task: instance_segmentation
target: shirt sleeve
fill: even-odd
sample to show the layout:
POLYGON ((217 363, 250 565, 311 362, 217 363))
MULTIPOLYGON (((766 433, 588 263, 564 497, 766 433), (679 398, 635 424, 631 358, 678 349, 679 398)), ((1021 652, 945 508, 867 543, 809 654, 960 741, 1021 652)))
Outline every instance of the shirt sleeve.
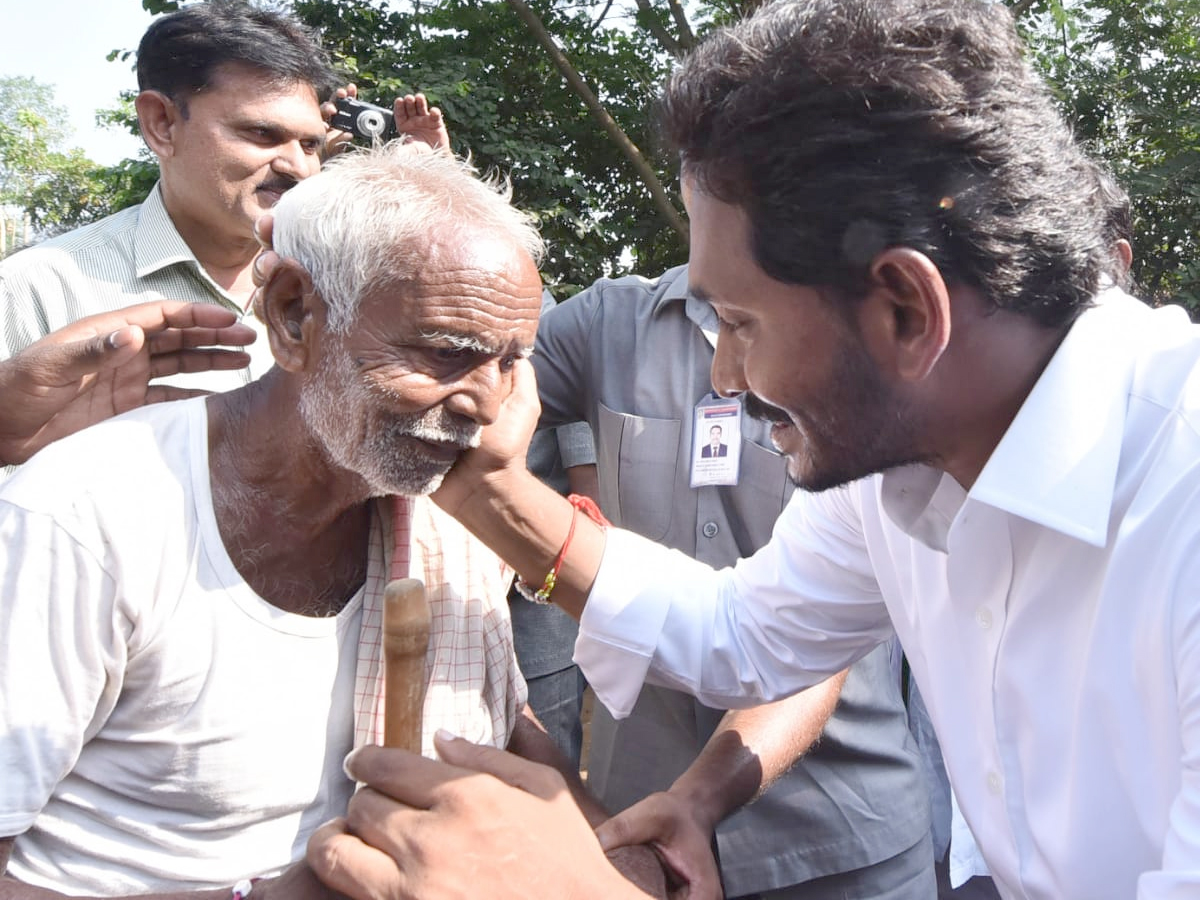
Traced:
POLYGON ((61 780, 73 768, 82 747, 100 728, 119 695, 126 658, 120 615, 116 611, 114 582, 97 559, 46 515, 29 512, 0 499, 0 663, 0 773, 0 835, 15 835, 29 829, 61 780))
POLYGON ((3 318, 3 327, 0 331, 0 360, 9 359, 49 332, 48 320, 41 304, 41 300, 26 279, 13 269, 12 262, 7 266, 0 264, 0 308, 3 318))
POLYGON ((596 453, 590 426, 585 422, 577 422, 557 427, 555 431, 557 439, 560 458, 564 468, 596 464, 596 453))
POLYGON ((751 557, 720 571, 626 531, 610 530, 603 560, 582 617, 575 657, 601 701, 618 717, 629 715, 644 680, 687 692, 714 708, 746 707, 788 696, 845 668, 892 635, 889 619, 870 567, 853 498, 848 488, 815 495, 796 493, 776 525, 771 541, 751 557))
MULTIPOLYGON (((600 309, 603 288, 598 284, 544 312, 539 323, 535 351, 532 360, 535 369, 542 410, 540 427, 555 427, 588 420, 588 413, 595 405, 591 392, 593 381, 585 372, 591 361, 592 349, 588 343, 600 309)), ((578 465, 583 463, 570 463, 564 456, 564 465, 578 465)))

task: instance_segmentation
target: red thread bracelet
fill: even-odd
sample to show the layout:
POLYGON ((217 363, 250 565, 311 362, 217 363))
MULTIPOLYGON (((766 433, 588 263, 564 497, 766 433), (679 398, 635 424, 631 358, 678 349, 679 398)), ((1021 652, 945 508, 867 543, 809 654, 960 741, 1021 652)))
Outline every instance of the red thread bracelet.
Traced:
POLYGON ((602 528, 610 527, 611 523, 603 514, 593 499, 589 496, 577 494, 570 494, 566 497, 573 507, 582 512, 591 520, 602 528))
POLYGON ((551 569, 547 574, 541 587, 533 592, 518 574, 513 584, 519 594, 532 602, 543 605, 549 604, 551 594, 554 589, 567 552, 573 538, 579 512, 583 512, 587 517, 602 528, 608 527, 611 523, 607 520, 592 499, 584 495, 570 494, 567 498, 574 509, 568 533, 551 569))
POLYGON ((547 605, 550 601, 550 595, 557 583, 557 579, 567 551, 574 535, 578 513, 578 508, 574 508, 567 536, 557 556, 551 569, 547 574, 541 587, 535 593, 535 602, 547 605))

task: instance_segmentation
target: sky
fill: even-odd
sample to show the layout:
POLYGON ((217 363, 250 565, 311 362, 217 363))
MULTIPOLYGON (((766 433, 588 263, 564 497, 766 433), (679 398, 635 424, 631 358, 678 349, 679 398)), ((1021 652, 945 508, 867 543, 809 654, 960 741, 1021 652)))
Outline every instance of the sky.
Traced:
POLYGON ((141 141, 127 133, 94 125, 95 110, 113 106, 120 91, 137 87, 130 60, 107 62, 106 55, 114 49, 133 50, 152 18, 141 6, 140 0, 16 0, 6 3, 0 31, 0 76, 27 76, 55 88, 57 105, 67 110, 72 134, 66 146, 81 147, 94 162, 110 165, 137 154, 141 141))

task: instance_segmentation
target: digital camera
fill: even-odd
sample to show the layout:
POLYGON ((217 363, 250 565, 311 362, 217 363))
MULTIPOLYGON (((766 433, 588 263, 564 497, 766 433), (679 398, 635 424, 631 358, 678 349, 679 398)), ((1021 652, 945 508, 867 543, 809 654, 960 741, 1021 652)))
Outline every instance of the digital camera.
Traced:
POLYGON ((329 122, 332 126, 369 142, 386 141, 397 136, 392 111, 352 98, 347 97, 335 101, 336 111, 329 122))

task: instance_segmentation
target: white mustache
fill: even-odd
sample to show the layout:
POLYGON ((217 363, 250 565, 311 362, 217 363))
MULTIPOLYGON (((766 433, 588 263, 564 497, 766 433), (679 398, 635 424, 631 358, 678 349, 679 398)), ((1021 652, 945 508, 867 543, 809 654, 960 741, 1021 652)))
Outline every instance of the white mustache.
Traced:
POLYGON ((480 445, 482 429, 479 425, 458 424, 446 421, 431 421, 425 416, 414 421, 394 422, 389 430, 397 434, 429 442, 451 444, 463 450, 472 449, 480 445))

